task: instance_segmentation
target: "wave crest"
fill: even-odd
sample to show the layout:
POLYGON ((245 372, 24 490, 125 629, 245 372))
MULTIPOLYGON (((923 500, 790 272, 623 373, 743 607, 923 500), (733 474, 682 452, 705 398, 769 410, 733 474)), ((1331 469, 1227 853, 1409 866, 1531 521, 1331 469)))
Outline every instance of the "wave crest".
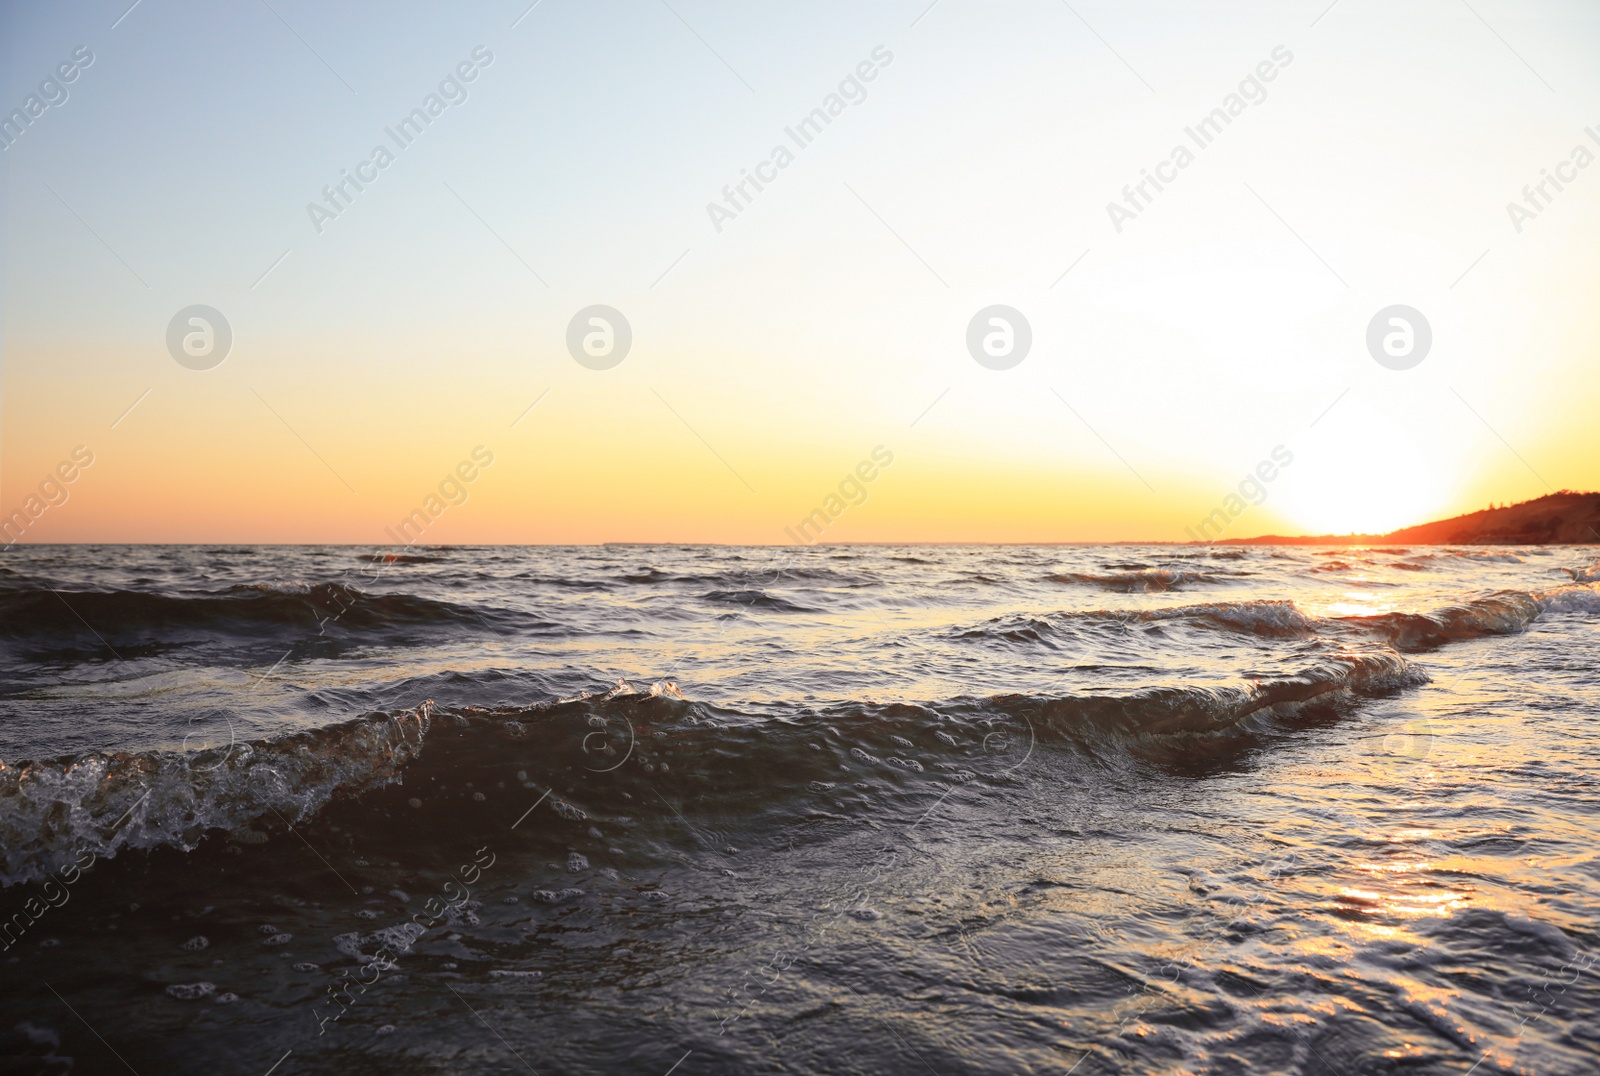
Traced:
POLYGON ((285 826, 315 813, 337 794, 354 794, 398 780, 402 768, 419 753, 431 719, 431 703, 396 715, 355 721, 282 738, 196 752, 93 752, 65 760, 0 764, 0 886, 39 880, 64 869, 85 852, 111 859, 121 850, 169 847, 192 851, 209 830, 239 830, 274 813, 285 826))

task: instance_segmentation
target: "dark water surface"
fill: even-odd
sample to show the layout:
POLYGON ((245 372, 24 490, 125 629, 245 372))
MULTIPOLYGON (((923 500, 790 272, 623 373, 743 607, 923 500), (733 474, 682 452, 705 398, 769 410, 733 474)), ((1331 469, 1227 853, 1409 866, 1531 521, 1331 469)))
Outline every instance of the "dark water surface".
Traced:
POLYGON ((1242 549, 1170 547, 412 548, 398 557, 356 547, 31 547, 13 547, 0 567, 0 1072, 277 1073, 1055 1073, 1059 1072, 1582 1073, 1600 1071, 1600 596, 1594 548, 1242 549))

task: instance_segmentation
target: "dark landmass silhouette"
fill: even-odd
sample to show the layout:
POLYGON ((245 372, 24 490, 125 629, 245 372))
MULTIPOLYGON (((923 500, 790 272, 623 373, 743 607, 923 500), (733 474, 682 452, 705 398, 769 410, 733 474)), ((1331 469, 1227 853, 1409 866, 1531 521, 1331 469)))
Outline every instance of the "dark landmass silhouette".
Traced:
POLYGON ((1517 504, 1502 506, 1380 534, 1297 536, 1266 535, 1261 537, 1224 539, 1215 544, 1268 545, 1503 545, 1600 544, 1600 493, 1562 491, 1517 504))

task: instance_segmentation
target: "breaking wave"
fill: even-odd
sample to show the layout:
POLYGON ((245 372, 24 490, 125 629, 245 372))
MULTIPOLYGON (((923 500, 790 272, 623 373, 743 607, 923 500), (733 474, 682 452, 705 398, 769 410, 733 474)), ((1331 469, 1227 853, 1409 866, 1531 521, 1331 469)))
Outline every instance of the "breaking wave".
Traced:
POLYGON ((1600 590, 1586 583, 1535 592, 1503 591, 1428 613, 1394 612, 1370 615, 1320 618, 1307 613, 1290 600, 1271 600, 1207 603, 1160 609, 1069 611, 1041 614, 1015 614, 994 618, 976 626, 951 632, 954 638, 986 642, 1046 644, 1096 626, 1182 625, 1271 639, 1356 636, 1407 652, 1430 650, 1450 643, 1522 631, 1539 616, 1552 612, 1600 613, 1600 590))
MULTIPOLYGON (((1230 687, 1157 689, 1123 694, 1006 695, 923 704, 851 703, 782 716, 737 711, 686 700, 671 683, 642 690, 625 683, 607 692, 515 708, 421 706, 282 737, 196 752, 90 752, 72 758, 0 764, 0 886, 43 880, 91 852, 98 859, 163 849, 192 853, 210 840, 246 853, 344 801, 362 801, 346 826, 384 828, 409 797, 448 787, 480 804, 506 797, 503 771, 517 764, 525 789, 568 783, 576 773, 613 775, 613 795, 637 803, 675 782, 717 772, 717 798, 732 815, 752 821, 769 814, 788 816, 798 802, 846 781, 884 800, 935 794, 953 784, 1000 779, 1030 756, 1046 767, 1051 749, 1168 763, 1233 752, 1265 733, 1292 731, 1304 718, 1337 716, 1362 696, 1425 682, 1426 677, 1393 651, 1335 654, 1292 675, 1230 687)), ((558 817, 583 820, 585 807, 558 800, 558 817)))

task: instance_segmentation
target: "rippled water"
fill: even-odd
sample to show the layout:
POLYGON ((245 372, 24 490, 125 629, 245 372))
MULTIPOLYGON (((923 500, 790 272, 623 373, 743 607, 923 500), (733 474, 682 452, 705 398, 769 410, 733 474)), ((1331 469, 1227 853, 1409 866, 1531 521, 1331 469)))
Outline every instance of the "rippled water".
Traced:
POLYGON ((1597 834, 1600 830, 1600 580, 1591 547, 1359 549, 1137 547, 419 548, 15 547, 0 563, 0 1034, 17 1071, 294 1072, 928 1072, 1590 1072, 1600 1068, 1597 834))

